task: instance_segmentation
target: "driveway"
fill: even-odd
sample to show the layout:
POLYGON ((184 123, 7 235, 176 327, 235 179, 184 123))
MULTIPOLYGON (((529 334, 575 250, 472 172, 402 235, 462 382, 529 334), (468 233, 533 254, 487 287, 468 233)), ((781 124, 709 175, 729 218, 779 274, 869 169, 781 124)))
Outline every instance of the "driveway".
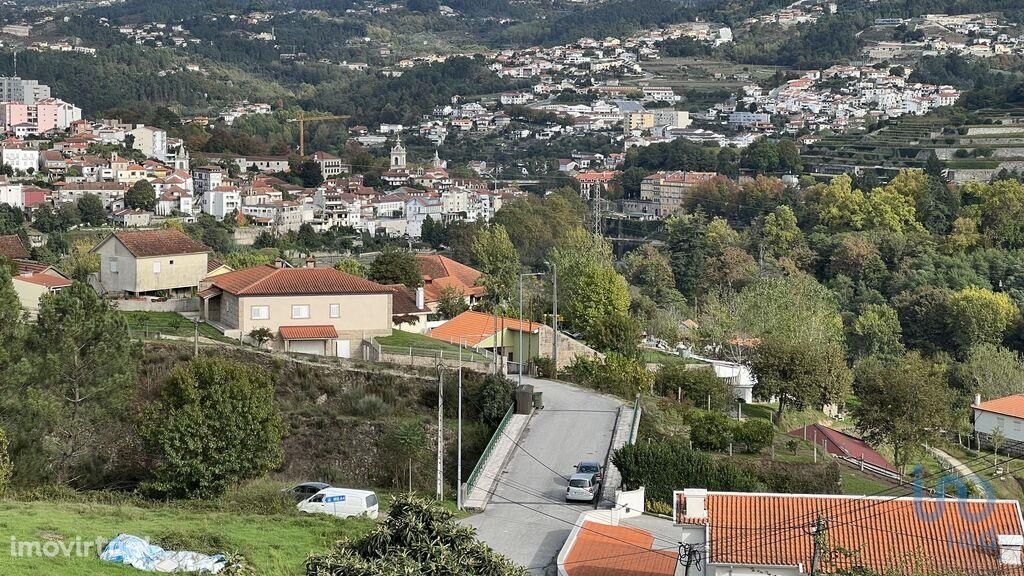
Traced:
POLYGON ((485 511, 463 521, 477 528, 479 537, 494 549, 535 574, 554 574, 554 560, 581 512, 593 508, 589 503, 567 504, 564 499, 567 478, 573 471, 572 466, 584 459, 604 461, 610 444, 620 401, 596 393, 561 383, 523 377, 523 382, 534 385, 536 391, 542 391, 545 407, 533 416, 497 485, 485 511))

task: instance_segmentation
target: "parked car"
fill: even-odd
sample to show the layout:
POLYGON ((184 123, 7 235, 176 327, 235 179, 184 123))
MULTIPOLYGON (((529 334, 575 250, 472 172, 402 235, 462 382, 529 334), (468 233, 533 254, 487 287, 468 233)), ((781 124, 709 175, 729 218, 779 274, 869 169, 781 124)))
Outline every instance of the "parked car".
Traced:
POLYGON ((593 501, 597 493, 599 484, 594 479, 594 474, 590 473, 575 473, 570 478, 567 487, 565 497, 566 501, 583 501, 588 502, 593 501))
POLYGON ((582 461, 575 466, 576 473, 593 474, 594 476, 594 482, 598 484, 603 484, 603 467, 598 461, 582 461))
POLYGON ((302 512, 327 514, 342 518, 346 518, 354 516, 366 516, 374 519, 378 517, 379 511, 378 499, 375 493, 371 491, 351 489, 328 487, 297 504, 297 508, 302 512))
POLYGON ((324 489, 330 487, 329 484, 321 482, 305 482, 292 487, 283 489, 282 492, 294 498, 296 502, 300 502, 309 498, 324 489))

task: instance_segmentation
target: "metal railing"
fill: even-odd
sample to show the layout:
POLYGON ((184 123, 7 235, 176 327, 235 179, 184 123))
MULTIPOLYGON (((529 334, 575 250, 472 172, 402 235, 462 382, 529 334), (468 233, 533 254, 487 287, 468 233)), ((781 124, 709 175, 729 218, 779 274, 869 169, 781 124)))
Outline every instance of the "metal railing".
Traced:
POLYGON ((467 495, 472 489, 480 472, 481 472, 497 441, 503 434, 514 411, 515 406, 514 402, 509 408, 490 439, 465 483, 467 487, 466 491, 467 495))
MULTIPOLYGON (((453 362, 458 360, 460 356, 459 351, 429 348, 424 348, 378 345, 377 350, 379 355, 401 356, 410 358, 410 360, 417 357, 424 358, 431 358, 437 360, 445 360, 453 362)), ((463 350, 461 356, 464 361, 473 362, 480 362, 487 363, 492 361, 492 358, 485 352, 474 350, 463 350)))

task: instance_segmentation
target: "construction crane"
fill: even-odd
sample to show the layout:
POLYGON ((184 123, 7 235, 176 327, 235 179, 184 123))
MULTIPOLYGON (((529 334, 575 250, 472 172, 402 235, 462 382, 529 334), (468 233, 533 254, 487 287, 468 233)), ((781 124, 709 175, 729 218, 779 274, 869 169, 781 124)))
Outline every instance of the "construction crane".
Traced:
POLYGON ((351 116, 343 115, 333 115, 310 116, 301 115, 290 121, 299 123, 299 152, 301 157, 305 157, 305 122, 312 121, 319 121, 342 120, 349 119, 351 116))

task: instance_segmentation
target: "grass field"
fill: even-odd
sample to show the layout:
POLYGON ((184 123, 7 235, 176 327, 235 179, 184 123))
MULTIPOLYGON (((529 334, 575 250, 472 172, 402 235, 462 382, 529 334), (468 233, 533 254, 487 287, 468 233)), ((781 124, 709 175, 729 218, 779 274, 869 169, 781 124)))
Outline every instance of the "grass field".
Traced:
MULTIPOLYGON (((155 338, 157 334, 169 336, 193 337, 195 328, 192 321, 174 312, 158 312, 126 311, 120 313, 126 320, 133 337, 146 339, 155 338)), ((217 329, 207 323, 200 323, 199 328, 200 335, 204 337, 225 342, 236 343, 236 341, 225 338, 217 329)))
MULTIPOLYGON (((410 347, 416 355, 434 352, 442 352, 446 358, 457 359, 459 355, 459 346, 429 337, 425 335, 395 330, 391 336, 376 338, 377 343, 382 346, 396 348, 404 348, 407 354, 410 347)), ((462 349, 463 359, 481 362, 490 362, 489 358, 470 349, 462 349)))
MULTIPOLYGON (((73 551, 76 541, 93 542, 98 538, 105 541, 123 532, 146 538, 169 549, 185 549, 208 553, 241 554, 257 574, 268 576, 304 575, 303 563, 310 552, 326 550, 336 539, 360 537, 372 528, 374 521, 366 519, 337 519, 332 517, 291 514, 258 515, 235 512, 212 512, 184 510, 172 505, 139 506, 56 502, 26 502, 8 501, 0 504, 0 528, 9 542, 13 538, 20 542, 63 543, 73 551)), ((12 553, 0 555, 0 573, 9 576, 45 574, 55 576, 143 574, 137 570, 100 561, 97 550, 83 548, 83 556, 25 557, 12 553)))

